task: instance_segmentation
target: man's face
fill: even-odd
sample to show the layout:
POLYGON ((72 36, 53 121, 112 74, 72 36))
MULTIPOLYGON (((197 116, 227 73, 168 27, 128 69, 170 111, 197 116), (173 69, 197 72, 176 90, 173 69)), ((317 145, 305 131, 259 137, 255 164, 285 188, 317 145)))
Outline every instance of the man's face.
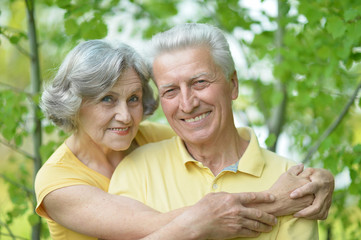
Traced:
POLYGON ((232 80, 228 81, 220 67, 215 64, 208 49, 204 47, 199 48, 189 48, 162 54, 156 58, 153 64, 154 77, 159 90, 160 100, 164 113, 170 125, 181 138, 187 143, 199 144, 208 143, 225 133, 228 127, 234 127, 231 103, 238 95, 238 83, 236 74, 232 75, 232 80))

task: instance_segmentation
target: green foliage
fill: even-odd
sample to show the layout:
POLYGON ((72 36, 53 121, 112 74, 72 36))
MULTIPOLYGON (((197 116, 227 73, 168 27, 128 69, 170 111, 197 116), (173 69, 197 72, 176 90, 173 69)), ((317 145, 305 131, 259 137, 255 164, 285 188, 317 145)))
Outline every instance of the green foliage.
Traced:
POLYGON ((17 93, 10 90, 0 91, 0 103, 3 107, 0 110, 0 115, 2 116, 0 119, 0 131, 2 136, 9 142, 14 142, 16 146, 21 146, 23 142, 23 137, 25 137, 29 134, 26 128, 26 118, 28 113, 28 109, 26 104, 26 100, 27 96, 23 93, 17 93))

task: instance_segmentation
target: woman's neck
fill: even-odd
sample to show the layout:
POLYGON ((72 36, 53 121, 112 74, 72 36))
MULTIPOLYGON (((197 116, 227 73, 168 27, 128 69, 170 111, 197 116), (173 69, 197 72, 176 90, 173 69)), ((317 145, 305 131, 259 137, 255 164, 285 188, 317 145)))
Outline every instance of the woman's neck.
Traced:
POLYGON ((111 177, 116 167, 124 157, 137 147, 136 142, 132 143, 129 149, 125 151, 115 151, 108 148, 104 148, 97 144, 88 137, 79 134, 73 133, 65 142, 65 143, 76 157, 84 164, 88 167, 97 172, 109 178, 111 177))

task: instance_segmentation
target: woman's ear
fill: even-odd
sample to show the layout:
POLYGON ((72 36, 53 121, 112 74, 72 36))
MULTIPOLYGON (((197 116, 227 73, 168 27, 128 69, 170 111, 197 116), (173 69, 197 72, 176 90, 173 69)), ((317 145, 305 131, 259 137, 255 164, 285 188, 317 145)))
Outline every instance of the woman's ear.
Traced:
POLYGON ((238 82, 237 73, 235 70, 230 80, 232 89, 231 90, 232 100, 234 100, 238 98, 238 93, 239 87, 238 82))

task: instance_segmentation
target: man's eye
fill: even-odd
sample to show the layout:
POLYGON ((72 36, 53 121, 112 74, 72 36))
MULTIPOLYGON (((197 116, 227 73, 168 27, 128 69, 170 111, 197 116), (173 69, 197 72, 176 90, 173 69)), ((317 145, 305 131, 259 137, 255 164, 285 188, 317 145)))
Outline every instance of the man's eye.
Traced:
POLYGON ((163 92, 162 97, 169 98, 171 98, 175 96, 176 94, 176 89, 167 89, 167 90, 163 92))
POLYGON ((209 84, 208 81, 204 80, 198 80, 193 83, 193 84, 197 89, 201 89, 206 87, 209 84))

